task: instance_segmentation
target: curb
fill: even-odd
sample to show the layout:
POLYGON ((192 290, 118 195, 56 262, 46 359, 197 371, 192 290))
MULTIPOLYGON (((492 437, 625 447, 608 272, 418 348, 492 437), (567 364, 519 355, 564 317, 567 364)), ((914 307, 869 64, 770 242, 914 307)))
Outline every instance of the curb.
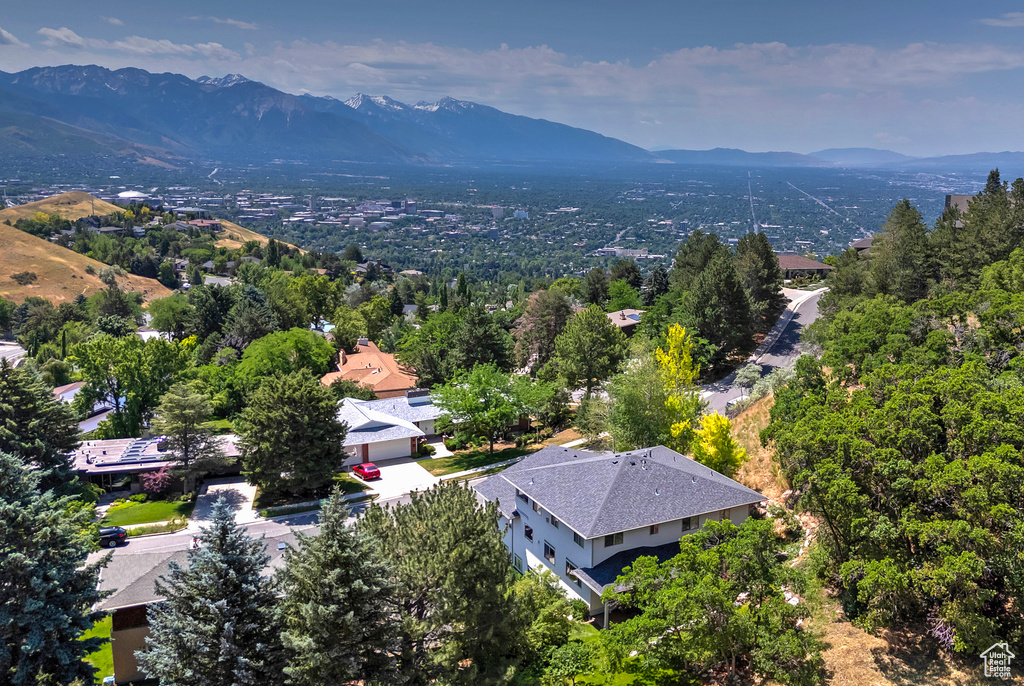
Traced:
POLYGON ((748 362, 758 363, 771 349, 783 334, 792 320, 796 316, 798 307, 811 298, 827 291, 827 286, 823 288, 808 292, 799 298, 790 302, 768 335, 748 359, 748 362))

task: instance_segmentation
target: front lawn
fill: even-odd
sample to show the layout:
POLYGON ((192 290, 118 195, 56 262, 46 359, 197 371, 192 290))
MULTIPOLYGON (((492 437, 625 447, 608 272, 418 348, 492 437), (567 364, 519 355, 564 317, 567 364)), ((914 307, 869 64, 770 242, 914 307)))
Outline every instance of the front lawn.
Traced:
POLYGON ((83 640, 94 637, 108 638, 108 642, 95 652, 87 656, 86 660, 96 668, 96 683, 102 683, 103 678, 107 676, 113 676, 112 650, 109 641, 112 628, 112 616, 106 616, 94 624, 92 628, 82 635, 83 640))
POLYGON ((495 451, 491 454, 486 447, 480 449, 461 451, 451 456, 438 458, 426 458, 419 460, 419 464, 433 475, 441 476, 469 469, 487 466, 503 461, 522 456, 536 451, 540 447, 535 445, 521 448, 513 447, 495 451))
POLYGON ((129 502, 119 505, 111 506, 106 515, 100 523, 101 526, 126 526, 168 521, 177 518, 189 517, 193 509, 194 501, 182 502, 175 500, 165 501, 150 501, 141 503, 129 502))

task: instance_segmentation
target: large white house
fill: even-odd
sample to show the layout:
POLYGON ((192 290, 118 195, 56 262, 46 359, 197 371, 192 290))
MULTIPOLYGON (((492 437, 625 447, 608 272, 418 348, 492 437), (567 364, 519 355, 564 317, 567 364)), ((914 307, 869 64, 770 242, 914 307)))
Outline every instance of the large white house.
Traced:
POLYGON ((344 445, 349 457, 344 461, 344 466, 409 456, 416 453, 421 440, 435 434, 434 421, 443 413, 433 403, 428 391, 424 390, 406 391, 403 397, 387 398, 371 401, 349 398, 343 399, 337 416, 349 426, 344 445))
POLYGON ((586 601, 592 615, 603 610, 606 627, 609 612, 599 596, 636 557, 652 555, 663 561, 678 554, 680 537, 697 531, 709 520, 729 520, 738 526, 748 517, 751 505, 764 501, 764 496, 664 446, 621 453, 596 453, 550 445, 474 487, 485 500, 497 501, 506 543, 518 571, 543 567, 555 572, 570 597, 586 601))

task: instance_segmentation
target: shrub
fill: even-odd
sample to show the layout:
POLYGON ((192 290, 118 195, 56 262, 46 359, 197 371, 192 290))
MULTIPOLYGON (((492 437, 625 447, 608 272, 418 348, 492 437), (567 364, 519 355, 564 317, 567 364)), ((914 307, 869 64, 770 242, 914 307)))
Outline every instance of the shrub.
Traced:
POLYGON ((95 268, 91 265, 86 265, 85 270, 86 273, 92 275, 96 274, 95 268))
POLYGON ((419 447, 418 452, 420 456, 429 456, 435 454, 436 450, 433 446, 425 444, 421 444, 419 447))
POLYGON ((144 493, 138 493, 140 494, 135 494, 129 497, 129 501, 135 503, 144 503, 147 499, 147 495, 144 493))
POLYGON ((146 493, 155 495, 166 493, 171 484, 172 478, 169 467, 165 466, 158 470, 141 475, 141 481, 143 489, 146 493))
POLYGON ((37 275, 35 272, 23 271, 11 275, 11 278, 19 285, 25 286, 32 283, 37 280, 37 275))

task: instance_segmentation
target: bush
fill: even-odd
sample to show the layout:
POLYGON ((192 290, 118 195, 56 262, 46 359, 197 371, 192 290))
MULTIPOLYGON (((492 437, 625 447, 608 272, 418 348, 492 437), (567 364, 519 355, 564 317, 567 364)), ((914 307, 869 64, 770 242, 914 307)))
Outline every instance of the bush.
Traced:
POLYGON ((15 281, 19 285, 25 286, 32 283, 37 280, 37 274, 29 271, 23 271, 11 275, 11 279, 15 281))
POLYGON ((778 536, 784 540, 791 541, 800 538, 803 533, 803 528, 793 513, 782 506, 773 503, 768 506, 768 516, 775 521, 775 530, 778 536))
POLYGON ((150 494, 161 494, 166 493, 171 484, 172 478, 169 467, 165 466, 154 472, 145 473, 141 475, 141 481, 144 492, 150 494))
POLYGON ((87 265, 85 268, 85 272, 88 274, 92 275, 96 274, 95 269, 92 265, 87 265))
POLYGON ((147 495, 144 493, 139 493, 129 497, 129 501, 135 503, 144 503, 147 499, 147 495))
POLYGON ((587 603, 581 599, 577 598, 569 601, 572 619, 575 621, 584 622, 588 620, 589 616, 589 607, 587 603))
POLYGON ((421 444, 419 447, 418 452, 420 456, 430 456, 436 453, 436 450, 433 446, 425 444, 421 444))

